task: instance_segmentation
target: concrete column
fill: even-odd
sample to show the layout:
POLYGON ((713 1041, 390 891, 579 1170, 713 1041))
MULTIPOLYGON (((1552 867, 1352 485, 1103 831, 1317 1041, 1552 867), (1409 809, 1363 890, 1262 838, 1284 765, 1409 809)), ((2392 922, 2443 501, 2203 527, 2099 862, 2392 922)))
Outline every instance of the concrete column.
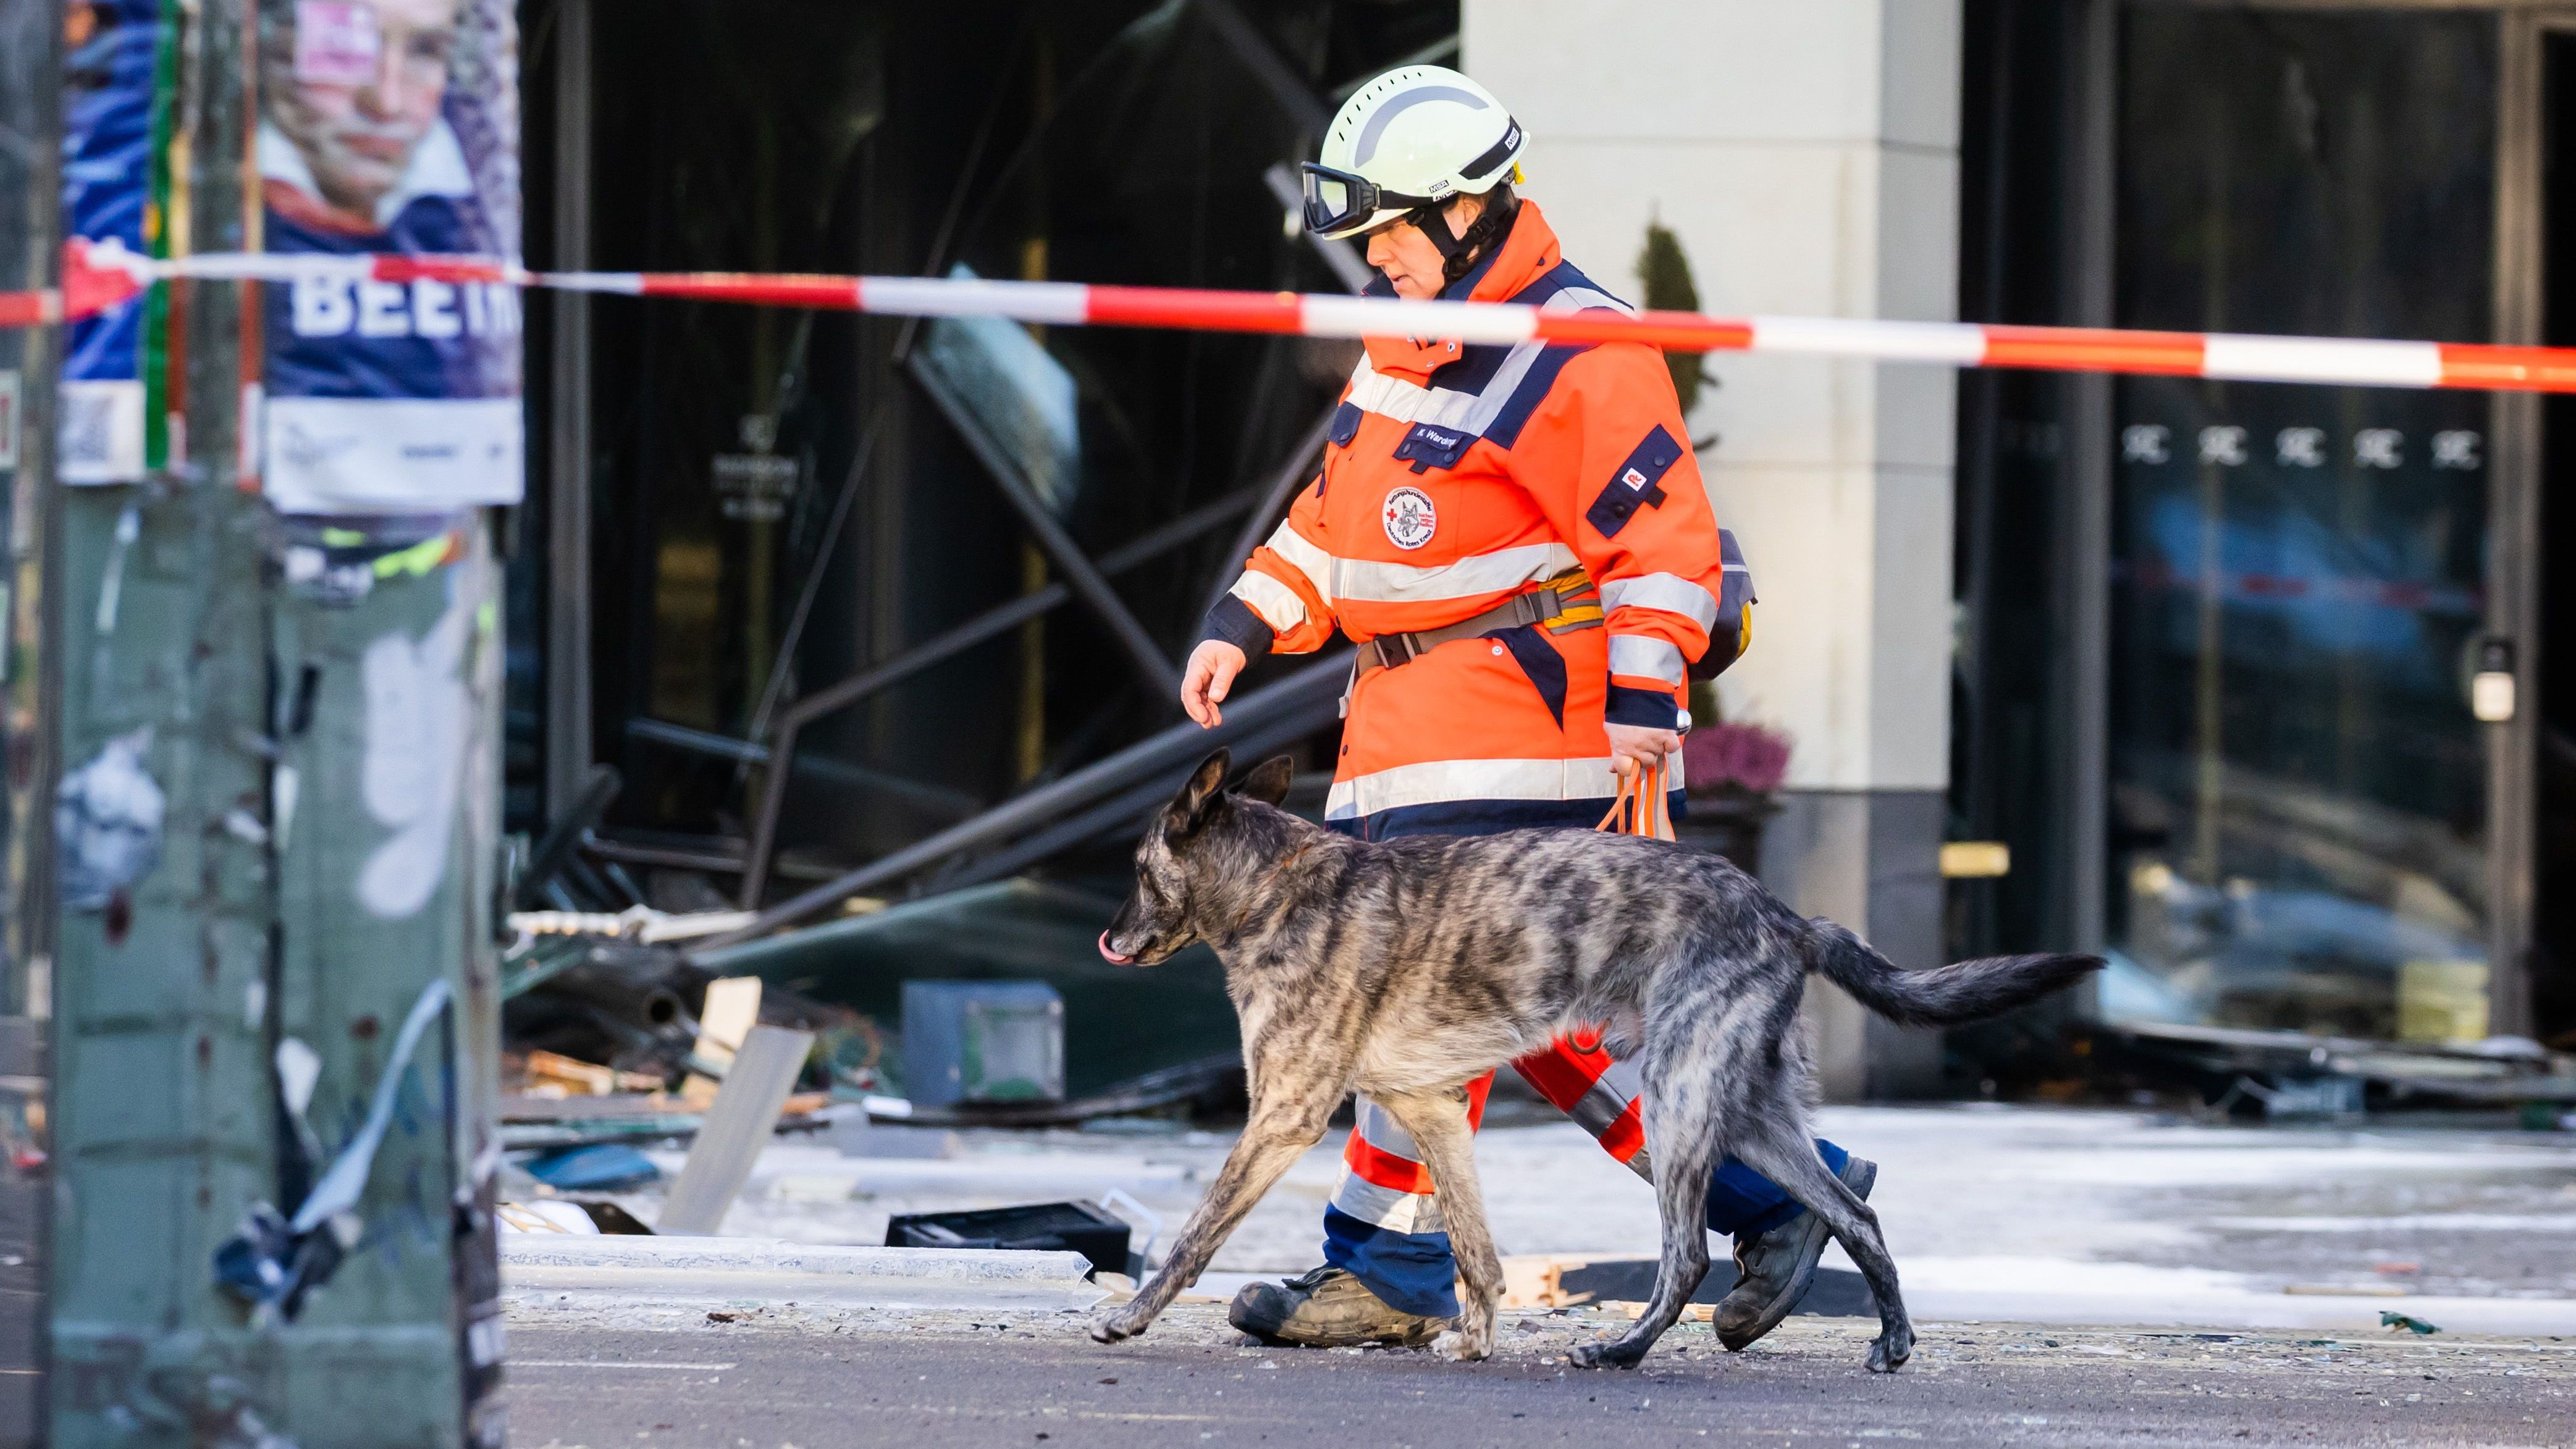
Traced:
MULTIPOLYGON (((1463 67, 1503 98, 1531 134, 1524 194, 1544 207, 1573 261, 1614 291, 1636 289, 1635 263, 1650 219, 1677 232, 1708 312, 1947 320, 1955 317, 1961 31, 1958 0, 1599 0, 1576 11, 1548 0, 1463 0, 1463 67)), ((1841 919, 1906 968, 1934 965, 1943 945, 1937 849, 1944 830, 1951 658, 1954 374, 1946 368, 1718 354, 1691 424, 1719 516, 1743 540, 1760 595, 1753 650, 1720 683, 1727 716, 1782 727, 1794 741, 1787 802, 1766 847, 1766 876, 1799 910, 1841 919)), ((1826 1089, 1834 1099, 1915 1095, 1938 1082, 1938 1035, 1898 1032, 1821 985, 1812 1004, 1826 1089)))

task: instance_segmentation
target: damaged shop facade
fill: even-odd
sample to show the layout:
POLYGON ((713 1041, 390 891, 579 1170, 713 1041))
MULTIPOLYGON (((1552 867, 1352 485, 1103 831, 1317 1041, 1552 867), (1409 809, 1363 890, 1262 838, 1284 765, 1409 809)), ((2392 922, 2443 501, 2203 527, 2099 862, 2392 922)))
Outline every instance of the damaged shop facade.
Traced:
MULTIPOLYGON (((1760 643, 1701 703, 1705 759, 1770 756, 1741 778, 1712 772, 1694 815, 1799 908, 1850 922, 1907 966, 1998 950, 2098 948, 2114 966, 2084 1003, 1945 1039, 1871 1024, 1826 992, 1816 1009, 1827 1089, 1842 1099, 2133 1089, 2086 1058, 2095 1022, 2124 1033, 2291 1032, 2445 1059, 2493 1037, 2492 1073, 2544 1098, 2576 1030, 2548 880, 2560 830, 2545 520, 2542 403, 2477 394, 1709 358, 1689 370, 1691 428, 1715 497, 1763 581, 1760 643)), ((1631 7, 1617 41, 1738 99, 1651 117, 1552 60, 1548 28, 1516 4, 968 6, 931 24, 879 8, 712 19, 672 6, 605 27, 583 0, 560 0, 528 52, 530 256, 538 265, 844 271, 1332 291, 1366 280, 1355 254, 1288 234, 1284 182, 1350 81, 1408 57, 1463 63, 1528 112, 1531 189, 1604 281, 1653 307, 2482 340, 2544 340, 2545 192, 2535 167, 2559 41, 2521 8, 2356 5, 2329 15, 2111 1, 1907 7, 1861 63, 1830 37, 1760 37, 1876 97, 1865 127, 1742 67, 1749 37, 1688 5, 1631 7), (1766 185, 1820 146, 1850 150, 1879 199, 1867 214, 1766 185), (2433 58, 2438 85, 2395 84, 2397 57, 2433 58), (2436 211, 2469 219, 2434 238, 2402 220, 2436 211), (1778 238, 1849 266, 1789 265, 1778 238)), ((509 822, 535 839, 617 776, 543 908, 755 912, 723 945, 791 927, 825 932, 767 978, 900 1032, 902 978, 1045 980, 1064 994, 1073 1093, 1226 1049, 1222 1017, 1153 1058, 1083 960, 1137 821, 1206 740, 1180 724, 1170 685, 1208 598, 1312 468, 1348 351, 1297 339, 1025 327, 562 296, 530 304, 531 482, 509 581, 509 822)), ((1228 716, 1235 751, 1289 749, 1310 805, 1331 760, 1337 665, 1268 661, 1228 716)), ((1163 980, 1159 1002, 1216 1001, 1204 961, 1163 980)))

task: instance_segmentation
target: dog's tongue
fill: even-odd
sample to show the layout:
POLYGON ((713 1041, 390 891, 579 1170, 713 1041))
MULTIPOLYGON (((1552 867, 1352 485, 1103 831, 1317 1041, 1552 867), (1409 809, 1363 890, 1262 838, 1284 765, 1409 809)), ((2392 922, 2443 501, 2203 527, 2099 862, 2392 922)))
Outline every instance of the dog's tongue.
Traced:
POLYGON ((1102 957, 1113 964, 1132 964, 1135 960, 1134 956, 1123 955, 1114 951, 1108 943, 1105 929, 1098 939, 1098 948, 1102 957))

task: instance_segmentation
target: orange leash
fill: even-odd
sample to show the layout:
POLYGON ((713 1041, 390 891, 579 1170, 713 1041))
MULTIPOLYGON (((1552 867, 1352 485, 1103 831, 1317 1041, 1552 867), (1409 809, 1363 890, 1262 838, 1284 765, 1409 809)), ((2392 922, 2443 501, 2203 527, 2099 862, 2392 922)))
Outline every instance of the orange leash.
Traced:
POLYGON ((1618 794, 1610 810, 1596 826, 1596 830, 1640 835, 1665 840, 1676 839, 1669 811, 1669 799, 1664 786, 1665 768, 1661 763, 1650 769, 1634 770, 1621 777, 1618 794))

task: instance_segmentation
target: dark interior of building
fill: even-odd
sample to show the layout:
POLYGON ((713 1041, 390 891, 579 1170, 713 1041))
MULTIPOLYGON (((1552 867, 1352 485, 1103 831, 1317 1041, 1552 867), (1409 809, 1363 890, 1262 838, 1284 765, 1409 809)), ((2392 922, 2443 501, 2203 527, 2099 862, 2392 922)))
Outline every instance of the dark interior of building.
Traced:
MULTIPOLYGON (((2545 403, 2537 535, 2526 535, 2512 411, 2480 393, 2135 377, 2107 381, 1991 372, 1962 375, 1956 500, 1959 616, 1951 784, 1953 838, 2007 841, 2012 874, 1951 886, 1951 951, 2031 949, 2097 928, 2113 956, 2101 1007, 2109 1017, 2389 1038, 2408 1034, 2409 999, 2440 988, 2533 990, 2535 1036, 2565 1044, 2576 1025, 2576 909, 2553 887, 2576 863, 2576 677, 2561 662, 2576 594, 2553 567, 2554 501, 2576 476, 2576 413, 2545 403), (2472 714, 2471 676, 2517 647, 2536 651, 2538 696, 2511 725, 2472 714), (2536 809, 2530 950, 2519 945, 2521 843, 2494 803, 2528 787, 2536 809), (2077 744, 2088 667, 2104 692, 2106 756, 2088 766, 2077 744), (2537 616, 2521 620, 2508 554, 2536 561, 2537 616), (2074 627, 2099 598, 2109 636, 2090 646, 2074 627)), ((2123 3, 2091 33, 2084 8, 2020 0, 1973 0, 1964 8, 1961 317, 1989 321, 2489 342, 2515 324, 2501 227, 2527 180, 2504 142, 2508 23, 2489 10, 2392 7, 2332 11, 2123 3)), ((2561 259, 2569 254, 2567 34, 2544 30, 2542 342, 2576 341, 2561 259)))
MULTIPOLYGON (((678 856, 736 856, 757 803, 742 746, 761 742, 783 706, 1063 577, 1007 498, 1016 489, 1095 559, 1279 473, 1336 390, 1348 361, 1333 344, 1153 331, 1071 330, 1031 345, 1014 329, 696 304, 593 307, 587 353, 592 749, 624 777, 607 831, 678 856)), ((1301 154, 1339 84, 1455 43, 1454 4, 1266 4, 1245 24, 1177 3, 894 5, 622 6, 591 44, 587 264, 615 268, 823 271, 1331 291, 1338 277, 1293 233, 1264 172, 1301 154)), ((1162 679, 1182 658, 1244 517, 1208 518, 1114 580, 1129 621, 1109 621, 1077 598, 816 722, 802 736, 779 830, 781 877, 798 880, 895 848, 1178 719, 1162 679)), ((562 177, 549 148, 561 71, 544 9, 528 27, 530 254, 548 261, 562 177)), ((513 823, 538 822, 546 691, 531 657, 513 675, 513 823)), ((530 508, 512 602, 530 638, 552 587, 541 508, 530 508)), ((562 405, 535 370, 536 437, 562 405)))
MULTIPOLYGON (((903 977, 1043 977, 1065 993, 1073 1090, 1232 1047, 1235 1026, 1209 959, 1184 959, 1148 977, 1097 962, 1089 940, 1123 887, 1135 824, 1203 745, 1127 780, 1107 801, 948 849, 939 844, 998 804, 1028 802, 1181 723, 1176 678, 1206 608, 1305 477, 1356 345, 1149 330, 1029 329, 993 318, 910 322, 841 313, 608 299, 531 309, 530 496, 511 539, 508 826, 534 836, 605 801, 560 905, 683 909, 779 903, 912 846, 931 853, 859 892, 861 909, 913 902, 826 942, 800 989, 892 1022, 903 977)), ((928 275, 1298 291, 1349 291, 1359 266, 1284 225, 1295 167, 1349 89, 1396 62, 1455 59, 1456 3, 1226 3, 670 4, 531 7, 525 27, 527 251, 536 266, 928 275)), ((1319 759, 1335 695, 1310 688, 1237 752, 1280 749, 1319 759)), ((1300 666, 1263 660, 1237 688, 1238 701, 1300 666)))
MULTIPOLYGON (((1954 585, 1966 628, 1954 659, 1951 743, 1951 839, 2005 841, 2016 867, 2005 878, 1954 884, 1949 897, 1951 957, 2030 948, 2067 937, 2065 770, 2067 625, 2068 415, 2075 402, 2070 378, 2042 373, 1983 369, 1961 374, 1954 585)), ((1980 321, 2041 324, 2064 321, 2072 310, 2069 48, 2069 7, 1997 1, 1967 5, 1962 122, 1960 317, 1980 321)))

